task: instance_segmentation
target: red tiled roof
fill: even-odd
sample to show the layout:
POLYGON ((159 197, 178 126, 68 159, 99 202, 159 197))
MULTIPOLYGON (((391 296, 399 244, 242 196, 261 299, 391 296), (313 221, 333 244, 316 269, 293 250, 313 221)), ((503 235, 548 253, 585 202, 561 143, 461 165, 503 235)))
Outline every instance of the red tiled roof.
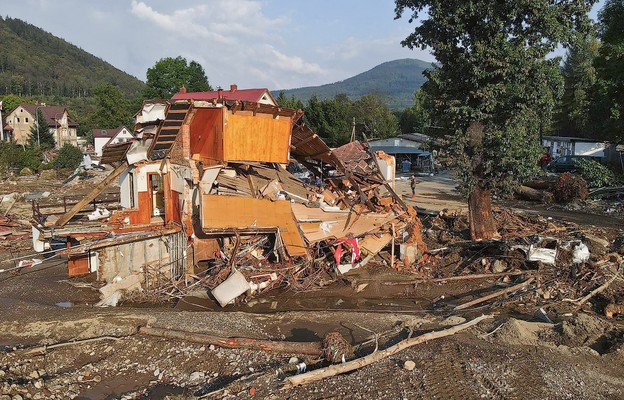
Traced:
MULTIPOLYGON (((22 108, 29 112, 36 119, 36 109, 41 110, 46 118, 49 127, 54 127, 58 125, 56 121, 57 116, 61 119, 67 108, 60 106, 40 106, 33 104, 21 104, 17 106, 22 108)), ((78 126, 69 116, 68 121, 68 126, 78 126)))
POLYGON ((274 100, 267 88, 259 88, 257 89, 237 89, 234 91, 230 90, 199 92, 177 93, 172 97, 172 100, 212 100, 221 97, 227 100, 233 100, 253 102, 259 102, 264 94, 268 93, 269 97, 274 100))
POLYGON ((114 137, 125 127, 123 126, 117 128, 111 129, 93 129, 92 132, 92 136, 95 138, 110 138, 114 137))
POLYGON ((14 130, 10 125, 6 124, 3 128, 4 131, 14 131, 14 130))

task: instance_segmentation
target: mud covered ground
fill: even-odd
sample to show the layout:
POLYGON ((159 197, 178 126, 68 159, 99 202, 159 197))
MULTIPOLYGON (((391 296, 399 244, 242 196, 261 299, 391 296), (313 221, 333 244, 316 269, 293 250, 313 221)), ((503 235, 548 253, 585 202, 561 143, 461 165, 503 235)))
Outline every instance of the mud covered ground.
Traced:
MULTIPOLYGON (((371 293, 357 294, 346 284, 331 287, 329 299, 347 299, 348 309, 331 311, 306 311, 315 301, 325 305, 329 300, 319 291, 315 299, 300 304, 302 311, 252 312, 182 311, 176 303, 143 307, 127 303, 121 307, 105 309, 91 307, 99 298, 93 289, 77 287, 78 281, 67 281, 63 263, 49 262, 38 269, 2 278, 0 282, 0 344, 0 390, 7 399, 202 398, 326 399, 330 398, 439 399, 495 398, 504 399, 620 399, 624 389, 624 325, 621 320, 606 320, 587 308, 578 312, 561 309, 558 313, 550 312, 554 324, 538 322, 533 317, 534 308, 519 300, 513 308, 488 307, 463 313, 423 312, 442 291, 450 296, 493 283, 442 285, 426 285, 395 303, 371 293), (323 362, 296 354, 281 354, 250 350, 216 348, 212 346, 137 334, 138 327, 145 325, 232 337, 248 337, 295 341, 320 341, 328 332, 337 331, 353 344, 370 342, 357 350, 359 355, 369 354, 375 346, 370 340, 372 333, 385 334, 378 344, 382 349, 407 337, 408 327, 417 334, 459 323, 482 313, 493 313, 494 318, 464 332, 405 350, 392 357, 354 372, 297 388, 282 390, 284 378, 296 373, 298 363, 305 362, 308 369, 324 366, 323 362), (38 347, 90 338, 100 338, 96 341, 44 349, 38 347), (403 368, 408 359, 417 365, 412 372, 403 368), (371 304, 379 304, 384 311, 374 309, 371 304)), ((271 301, 289 302, 291 310, 296 309, 291 292, 276 294, 271 301)))
MULTIPOLYGON (((224 310, 203 295, 154 305, 127 301, 117 308, 95 308, 100 294, 90 286, 92 278, 67 279, 65 262, 53 258, 38 267, 0 274, 0 400, 39 399, 183 399, 192 398, 349 399, 621 399, 624 392, 624 322, 621 315, 609 320, 602 315, 605 303, 623 299, 624 289, 621 277, 610 288, 578 309, 562 298, 575 298, 601 283, 588 276, 587 286, 573 287, 567 269, 555 278, 564 284, 551 283, 552 292, 537 294, 536 290, 521 291, 464 311, 454 311, 453 306, 510 284, 498 278, 451 282, 426 282, 410 285, 387 285, 413 276, 383 267, 370 266, 322 290, 308 293, 276 291, 224 310), (446 328, 482 314, 492 314, 493 318, 458 334, 415 346, 360 370, 284 391, 284 379, 297 373, 297 365, 303 362, 308 370, 328 365, 316 357, 226 348, 138 334, 138 327, 149 326, 230 337, 244 337, 302 342, 321 341, 326 334, 335 330, 356 347, 356 357, 372 353, 376 336, 381 350, 409 336, 446 328), (535 316, 541 306, 553 323, 535 316), (405 361, 414 361, 414 370, 404 368, 405 361)), ((416 198, 407 201, 424 209, 461 209, 463 205, 450 178, 419 177, 416 198)), ((434 271, 425 266, 421 272, 432 276, 468 273, 471 268, 486 268, 478 258, 462 259, 457 253, 437 258, 434 271)), ((621 235, 621 221, 610 217, 609 231, 593 227, 591 232, 615 244, 621 235)), ((459 240, 435 225, 424 233, 428 241, 459 240)), ((595 217, 579 212, 577 223, 603 226, 595 217)), ((548 220, 528 218, 525 223, 541 229, 550 227, 548 220)), ((400 182, 396 191, 409 198, 407 182, 400 182)), ((575 234, 585 228, 566 225, 564 231, 575 234)), ((28 203, 16 206, 27 220, 28 203)), ((527 215, 536 215, 548 210, 533 210, 527 215)))

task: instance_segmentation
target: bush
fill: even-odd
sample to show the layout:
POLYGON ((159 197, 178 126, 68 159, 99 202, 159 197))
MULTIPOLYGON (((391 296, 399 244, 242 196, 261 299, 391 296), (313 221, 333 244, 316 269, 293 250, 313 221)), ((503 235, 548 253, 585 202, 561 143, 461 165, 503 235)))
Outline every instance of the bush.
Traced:
POLYGON ((27 148, 11 143, 0 143, 0 167, 6 170, 10 169, 15 171, 19 171, 25 168, 35 171, 39 170, 41 163, 41 154, 38 148, 27 148))
POLYGON ((55 160, 54 161, 54 165, 56 169, 61 169, 65 168, 74 169, 79 166, 83 159, 83 155, 80 149, 70 144, 66 143, 59 151, 55 160))
POLYGON ((586 181, 588 187, 593 188, 609 186, 614 186, 617 182, 614 172, 608 168, 597 162, 592 160, 575 160, 575 163, 578 168, 577 171, 586 181))
POLYGON ((585 200, 588 194, 587 183, 581 176, 575 175, 568 172, 565 172, 559 176, 554 189, 554 196, 556 201, 560 203, 566 203, 576 199, 585 200))

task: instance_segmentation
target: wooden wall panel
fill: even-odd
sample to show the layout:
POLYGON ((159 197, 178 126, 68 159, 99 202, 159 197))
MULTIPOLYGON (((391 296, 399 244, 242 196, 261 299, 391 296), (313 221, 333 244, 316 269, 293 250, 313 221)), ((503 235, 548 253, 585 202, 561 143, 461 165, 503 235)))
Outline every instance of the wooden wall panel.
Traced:
POLYGON ((146 191, 147 192, 138 192, 138 206, 136 212, 131 214, 130 219, 132 224, 149 224, 151 220, 152 208, 151 201, 150 192, 146 191))
POLYGON ((223 159, 223 108, 212 108, 204 109, 200 108, 195 111, 190 127, 190 149, 192 158, 209 161, 219 161, 223 159))
POLYGON ((254 161, 284 163, 288 163, 291 129, 291 120, 287 117, 281 117, 274 119, 271 115, 259 114, 255 116, 239 112, 234 114, 228 114, 228 122, 224 130, 223 147, 223 160, 228 161, 254 161))
POLYGON ((247 228, 251 227, 266 228, 278 227, 289 256, 307 256, 306 245, 295 221, 290 202, 286 201, 272 201, 263 199, 218 195, 202 195, 202 227, 206 229, 241 228, 247 228))

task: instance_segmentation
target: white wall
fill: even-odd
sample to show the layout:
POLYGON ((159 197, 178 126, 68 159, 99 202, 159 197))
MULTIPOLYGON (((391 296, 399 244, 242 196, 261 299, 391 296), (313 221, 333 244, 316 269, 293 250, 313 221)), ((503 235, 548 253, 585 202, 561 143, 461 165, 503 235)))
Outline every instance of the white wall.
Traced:
POLYGON ((580 142, 576 142, 574 148, 574 155, 582 155, 598 157, 605 157, 605 150, 606 146, 605 143, 600 143, 596 142, 590 143, 580 142))

